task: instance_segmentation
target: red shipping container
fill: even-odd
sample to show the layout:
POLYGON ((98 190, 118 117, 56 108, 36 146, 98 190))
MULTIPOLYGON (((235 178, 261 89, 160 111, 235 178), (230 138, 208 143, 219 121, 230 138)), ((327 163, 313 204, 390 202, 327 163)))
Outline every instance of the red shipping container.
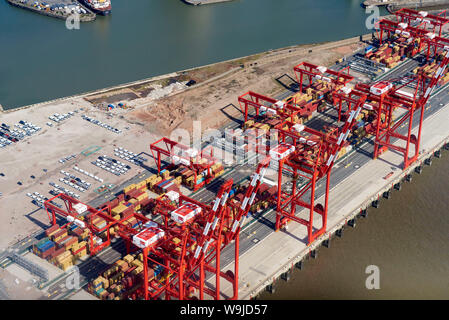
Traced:
POLYGON ((180 192, 179 187, 178 185, 173 183, 172 185, 167 188, 166 187, 166 192, 173 191, 180 193, 178 192, 180 192))
POLYGON ((113 199, 115 200, 110 201, 110 203, 109 203, 111 208, 112 208, 116 207, 119 203, 119 202, 118 198, 113 199))
POLYGON ((151 201, 151 199, 149 198, 147 198, 145 199, 141 201, 140 200, 141 207, 147 206, 151 201))
POLYGON ((51 239, 54 240, 54 239, 59 237, 66 232, 65 228, 64 230, 61 230, 52 235, 51 239))
POLYGON ((130 216, 134 211, 133 207, 129 207, 123 211, 121 217, 122 215, 122 219, 123 218, 130 216))
POLYGON ((78 239, 74 237, 71 237, 69 240, 64 243, 64 246, 66 249, 71 246, 78 241, 78 239))
POLYGON ((45 259, 55 252, 55 246, 53 246, 44 252, 42 252, 41 257, 41 258, 45 259))
POLYGON ((48 237, 50 234, 58 229, 59 229, 59 225, 57 224, 56 224, 52 226, 45 231, 46 236, 48 237))
POLYGON ((60 239, 59 241, 55 241, 56 246, 59 248, 64 246, 65 241, 69 239, 72 236, 65 236, 65 237, 60 239))
POLYGON ((61 248, 57 249, 52 253, 51 258, 54 258, 63 253, 66 251, 65 248, 61 248))
POLYGON ((127 197, 128 196, 131 198, 136 198, 136 195, 142 192, 138 189, 134 189, 130 191, 127 193, 127 197))

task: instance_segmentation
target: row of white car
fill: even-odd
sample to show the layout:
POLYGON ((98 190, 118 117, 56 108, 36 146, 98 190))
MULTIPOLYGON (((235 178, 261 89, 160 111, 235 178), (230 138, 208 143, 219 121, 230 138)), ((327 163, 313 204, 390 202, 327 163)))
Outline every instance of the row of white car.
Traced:
POLYGON ((62 192, 69 196, 73 197, 77 199, 81 198, 80 197, 79 195, 53 182, 48 183, 56 189, 54 189, 51 191, 49 192, 54 195, 59 193, 58 191, 62 192))
POLYGON ((131 168, 130 166, 118 160, 111 158, 106 155, 102 156, 100 156, 96 159, 97 160, 92 162, 92 164, 105 170, 115 175, 119 176, 122 174, 126 174, 131 168))
POLYGON ((73 167, 74 170, 84 174, 87 176, 92 178, 102 183, 103 181, 103 179, 98 177, 91 173, 76 166, 73 167))
POLYGON ((66 163, 64 162, 69 161, 74 159, 78 156, 75 154, 73 154, 64 158, 62 158, 58 161, 61 163, 66 163))
POLYGON ((0 138, 0 148, 3 148, 11 144, 13 144, 11 143, 13 142, 8 139, 1 137, 0 138))
MULTIPOLYGON (((71 117, 76 113, 78 112, 76 109, 75 111, 62 114, 56 113, 48 117, 51 120, 57 123, 58 123, 71 117)), ((48 126, 48 123, 47 124, 48 126)))
POLYGON ((59 171, 69 179, 71 179, 73 183, 87 190, 88 189, 89 189, 91 185, 92 184, 70 173, 63 170, 59 171))
MULTIPOLYGON (((44 208, 44 202, 48 200, 48 197, 46 197, 43 195, 37 192, 33 192, 35 193, 27 193, 26 195, 34 200, 31 202, 38 206, 42 208, 44 208)), ((53 202, 52 200, 51 202, 52 204, 57 206, 57 207, 61 208, 61 205, 53 202)))
POLYGON ((85 115, 83 115, 82 118, 92 123, 109 130, 113 132, 118 134, 122 132, 122 131, 109 125, 102 122, 93 118, 89 117, 85 115))
POLYGON ((144 162, 148 160, 128 150, 121 147, 114 149, 114 155, 130 162, 137 165, 141 165, 144 162))

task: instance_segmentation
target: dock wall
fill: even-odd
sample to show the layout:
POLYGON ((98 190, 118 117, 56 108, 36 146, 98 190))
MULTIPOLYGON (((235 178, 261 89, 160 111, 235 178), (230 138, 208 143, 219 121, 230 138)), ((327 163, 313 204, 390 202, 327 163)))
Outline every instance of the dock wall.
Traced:
POLYGON ((390 12, 395 11, 401 8, 407 7, 408 8, 421 8, 441 6, 449 6, 449 0, 382 0, 365 0, 362 5, 366 7, 369 6, 387 6, 390 12))
POLYGON ((191 5, 198 5, 209 4, 225 2, 234 1, 232 0, 183 0, 183 2, 184 2, 191 5))
MULTIPOLYGON (((32 6, 25 3, 21 3, 20 1, 14 0, 6 0, 9 4, 16 7, 34 12, 40 14, 64 20, 68 19, 66 18, 71 14, 60 14, 59 12, 47 11, 40 10, 32 6)), ((80 17, 80 22, 87 22, 94 21, 96 18, 96 14, 92 12, 92 11, 85 7, 80 4, 88 13, 86 14, 82 14, 80 17)))

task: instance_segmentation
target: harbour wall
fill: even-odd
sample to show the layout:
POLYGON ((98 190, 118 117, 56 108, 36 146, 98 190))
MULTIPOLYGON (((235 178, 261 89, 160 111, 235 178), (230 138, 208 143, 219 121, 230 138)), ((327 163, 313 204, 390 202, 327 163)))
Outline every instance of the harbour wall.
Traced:
POLYGON ((389 10, 393 10, 394 11, 404 7, 411 8, 421 8, 439 6, 449 5, 449 0, 365 0, 362 5, 366 7, 369 6, 388 6, 389 10))
MULTIPOLYGON (((8 3, 13 6, 27 10, 44 15, 64 20, 66 20, 70 14, 63 14, 59 12, 52 11, 48 11, 40 10, 26 3, 21 3, 20 1, 14 0, 7 0, 8 3)), ((96 14, 92 12, 87 8, 86 9, 83 5, 83 8, 89 13, 80 15, 80 22, 87 22, 94 21, 96 18, 96 14)))
POLYGON ((182 0, 186 3, 192 5, 198 5, 209 4, 225 2, 234 1, 232 0, 182 0))

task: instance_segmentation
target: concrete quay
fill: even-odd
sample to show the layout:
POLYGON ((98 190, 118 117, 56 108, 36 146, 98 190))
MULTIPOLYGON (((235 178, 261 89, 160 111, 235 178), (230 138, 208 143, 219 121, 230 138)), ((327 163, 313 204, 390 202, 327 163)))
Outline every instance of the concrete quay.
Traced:
POLYGON ((395 0, 366 0, 364 1, 363 1, 362 5, 366 7, 371 6, 385 6, 399 1, 395 0))
MULTIPOLYGON (((65 20, 71 15, 68 13, 57 11, 51 11, 41 10, 33 6, 31 2, 16 0, 6 0, 10 5, 27 10, 47 16, 65 20)), ((80 22, 88 22, 96 20, 96 14, 87 8, 79 4, 79 5, 88 12, 85 14, 80 14, 80 22)), ((0 108, 0 112, 4 109, 0 108)))
POLYGON ((389 11, 394 11, 404 7, 411 8, 422 8, 440 6, 449 5, 449 0, 365 0, 362 5, 366 7, 371 6, 388 6, 389 11))
POLYGON ((186 3, 192 5, 197 5, 210 4, 226 2, 232 1, 234 0, 182 0, 186 3))
MULTIPOLYGON (((304 226, 293 222, 289 224, 287 231, 272 232, 265 238, 261 240, 249 250, 240 254, 239 287, 239 299, 254 299, 262 291, 268 289, 280 278, 286 275, 295 266, 300 267, 303 261, 310 256, 314 257, 321 245, 327 245, 336 234, 340 234, 345 226, 355 226, 357 217, 366 213, 366 209, 373 207, 379 207, 381 198, 385 197, 384 193, 391 193, 394 187, 406 180, 414 172, 421 172, 425 163, 429 164, 428 159, 433 157, 433 153, 449 143, 449 128, 446 124, 446 120, 449 116, 449 103, 442 108, 424 120, 420 156, 416 162, 405 171, 398 169, 403 159, 398 154, 388 151, 377 159, 369 161, 344 180, 330 190, 328 224, 327 232, 308 247, 306 243, 307 231, 304 226), (392 171, 392 175, 386 178, 392 171)), ((221 285, 225 296, 230 296, 233 288, 226 282, 221 285)), ((234 262, 226 266, 221 270, 233 270, 234 262)), ((208 280, 212 284, 216 280, 212 277, 208 280)), ((303 217, 305 209, 298 215, 303 217)), ((445 88, 442 94, 447 94, 447 88, 445 88)), ((323 197, 316 200, 322 203, 323 197)))

